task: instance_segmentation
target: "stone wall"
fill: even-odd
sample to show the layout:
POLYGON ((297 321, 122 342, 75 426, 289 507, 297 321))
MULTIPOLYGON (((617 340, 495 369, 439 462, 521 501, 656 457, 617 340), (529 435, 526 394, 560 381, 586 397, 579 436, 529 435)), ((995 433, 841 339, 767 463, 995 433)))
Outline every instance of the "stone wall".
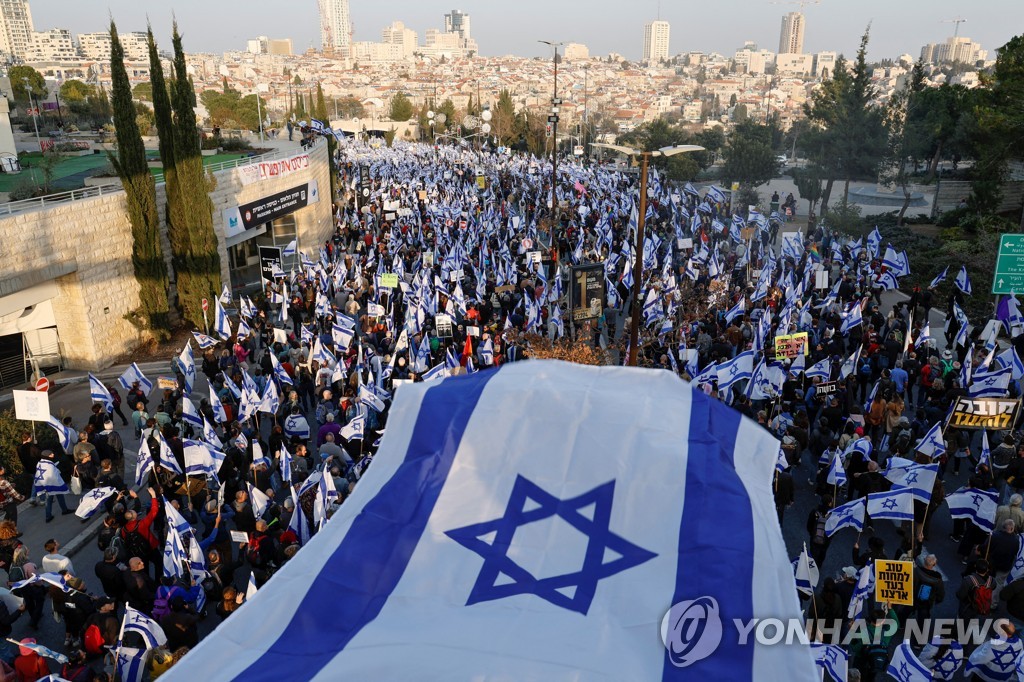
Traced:
POLYGON ((138 289, 131 260, 132 240, 124 193, 116 193, 19 214, 0 220, 0 257, 6 266, 0 276, 7 286, 0 289, 4 294, 49 280, 56 281, 60 294, 52 301, 66 363, 69 367, 93 370, 110 365, 118 356, 135 348, 141 341, 140 332, 124 317, 139 306, 138 289))
MULTIPOLYGON (((69 368, 94 370, 109 366, 120 356, 138 347, 143 337, 125 316, 139 306, 138 288, 131 259, 133 240, 123 191, 93 198, 53 205, 0 219, 0 297, 49 281, 56 281, 60 294, 52 301, 59 335, 64 348, 65 363, 69 368)), ((223 209, 234 206, 317 179, 321 201, 295 213, 300 249, 314 249, 333 234, 327 143, 321 143, 310 151, 311 167, 285 176, 242 185, 238 168, 216 172, 216 187, 211 195, 214 205, 214 228, 220 244, 222 279, 231 281, 224 238, 223 209)), ((165 218, 166 196, 164 184, 157 185, 157 197, 161 220, 165 218)), ((162 230, 163 251, 170 271, 171 256, 164 224, 162 230)))

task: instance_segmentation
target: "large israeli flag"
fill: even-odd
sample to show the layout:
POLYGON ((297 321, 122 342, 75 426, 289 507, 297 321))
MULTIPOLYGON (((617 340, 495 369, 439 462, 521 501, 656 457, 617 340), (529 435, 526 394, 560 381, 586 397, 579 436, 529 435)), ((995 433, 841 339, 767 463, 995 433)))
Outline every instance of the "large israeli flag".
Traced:
POLYGON ((334 680, 340 670, 353 679, 463 679, 582 680, 589 679, 818 681, 809 646, 743 642, 734 620, 766 615, 799 618, 794 578, 776 519, 771 485, 777 441, 761 428, 667 372, 611 367, 587 367, 552 361, 529 361, 467 376, 406 386, 398 393, 381 449, 351 496, 320 532, 244 606, 244 617, 226 621, 168 673, 171 680, 334 680), (537 441, 552 445, 546 457, 535 456, 537 441), (662 642, 663 619, 669 647, 662 642))

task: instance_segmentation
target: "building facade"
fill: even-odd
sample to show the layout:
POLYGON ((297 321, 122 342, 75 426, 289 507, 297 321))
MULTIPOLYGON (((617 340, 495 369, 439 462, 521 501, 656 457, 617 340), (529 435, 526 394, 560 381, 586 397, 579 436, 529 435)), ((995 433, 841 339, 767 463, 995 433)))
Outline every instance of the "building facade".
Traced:
POLYGON ((54 29, 42 32, 33 32, 33 42, 25 61, 70 61, 79 59, 79 53, 71 33, 67 29, 54 29))
POLYGON ((805 23, 805 19, 803 14, 799 12, 791 12, 783 16, 780 37, 778 54, 802 54, 803 50, 805 23))
POLYGON ((644 37, 643 62, 656 62, 662 60, 667 59, 669 54, 670 32, 670 27, 669 22, 659 20, 645 24, 644 37))
POLYGON ((349 56, 352 40, 352 33, 349 0, 319 0, 322 49, 338 56, 349 56))
MULTIPOLYGON (((109 32, 97 32, 77 35, 80 55, 85 59, 105 62, 109 62, 111 57, 111 41, 109 32)), ((148 38, 146 32, 119 33, 119 39, 124 49, 126 61, 148 61, 148 38)))
POLYGON ((390 26, 386 27, 382 30, 382 43, 389 45, 393 45, 398 46, 402 57, 407 58, 412 57, 418 46, 418 37, 416 32, 406 27, 402 21, 395 21, 390 26))
POLYGON ((23 60, 28 58, 31 50, 34 28, 30 9, 27 0, 0 0, 0 51, 9 59, 13 58, 23 60))

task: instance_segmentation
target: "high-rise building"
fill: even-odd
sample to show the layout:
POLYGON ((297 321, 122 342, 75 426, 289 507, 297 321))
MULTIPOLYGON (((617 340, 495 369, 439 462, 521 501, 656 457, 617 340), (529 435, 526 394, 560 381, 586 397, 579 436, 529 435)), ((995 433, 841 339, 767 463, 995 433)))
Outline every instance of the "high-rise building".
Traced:
POLYGON ((247 52, 251 54, 266 54, 269 50, 269 38, 266 36, 260 36, 255 39, 251 39, 247 41, 247 52))
POLYGON ((832 77, 838 57, 837 53, 833 51, 824 51, 816 54, 814 58, 813 69, 813 75, 822 78, 828 78, 832 77))
POLYGON ((782 24, 778 54, 802 54, 804 38, 805 23, 805 19, 803 14, 799 12, 791 12, 782 17, 782 24))
POLYGON ((6 59, 24 59, 29 56, 32 44, 34 29, 31 13, 27 0, 0 0, 0 50, 6 59))
POLYGON ((987 52, 981 49, 981 45, 966 37, 949 37, 945 43, 924 45, 920 55, 922 61, 928 64, 951 63, 963 63, 972 64, 978 61, 984 61, 987 57, 987 52))
POLYGON ((456 9, 444 15, 445 21, 445 32, 450 33, 458 33, 463 41, 471 40, 470 15, 456 9))
POLYGON ((352 41, 352 35, 349 0, 319 0, 322 47, 325 52, 331 52, 339 56, 348 56, 352 41))
POLYGON ((405 27, 404 23, 400 21, 395 21, 390 26, 386 27, 382 30, 382 43, 392 45, 396 45, 400 47, 400 51, 403 57, 411 57, 417 49, 418 43, 418 37, 416 32, 405 27))
POLYGON ((293 55, 293 46, 292 41, 289 37, 284 39, 270 39, 268 42, 268 54, 275 55, 293 55))
POLYGON ((643 61, 652 62, 667 59, 669 54, 670 26, 667 21, 657 20, 646 24, 644 31, 644 38, 643 61))

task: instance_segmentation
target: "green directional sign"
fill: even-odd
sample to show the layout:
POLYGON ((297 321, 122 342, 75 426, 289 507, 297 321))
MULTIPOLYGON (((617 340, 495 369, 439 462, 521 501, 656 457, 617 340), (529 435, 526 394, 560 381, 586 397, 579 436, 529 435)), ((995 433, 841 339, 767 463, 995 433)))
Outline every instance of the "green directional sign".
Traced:
POLYGON ((1007 294, 1024 293, 1024 234, 1003 234, 1001 237, 995 270, 992 290, 993 294, 1007 294))

